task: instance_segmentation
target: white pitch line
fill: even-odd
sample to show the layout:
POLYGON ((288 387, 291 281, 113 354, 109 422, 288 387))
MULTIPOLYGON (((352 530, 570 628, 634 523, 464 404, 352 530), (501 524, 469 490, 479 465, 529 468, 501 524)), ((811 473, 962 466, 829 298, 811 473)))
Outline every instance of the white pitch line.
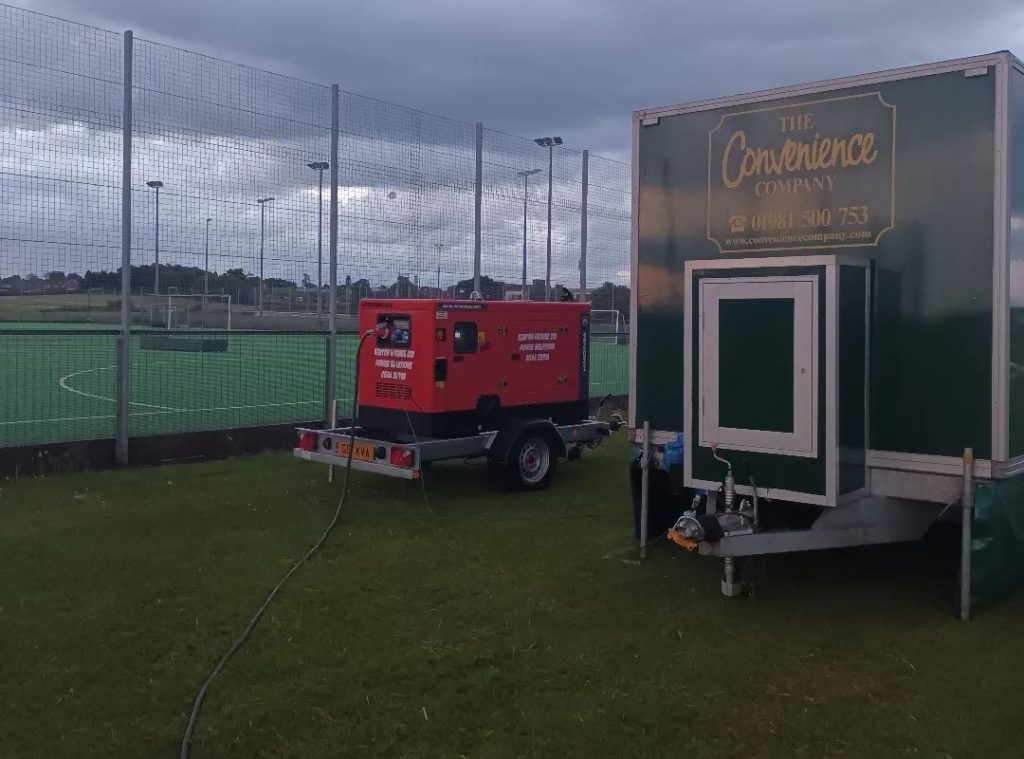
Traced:
MULTIPOLYGON (((70 392, 86 397, 107 402, 116 403, 116 399, 97 395, 76 389, 67 385, 66 381, 75 376, 96 371, 112 370, 116 369, 116 366, 100 367, 77 371, 64 376, 58 381, 61 388, 70 392)), ((129 404, 173 412, 182 410, 176 408, 144 403, 140 402, 129 401, 129 404)))
MULTIPOLYGON (((309 401, 301 401, 222 407, 215 407, 188 409, 170 409, 159 411, 142 411, 129 413, 132 417, 173 413, 196 413, 216 411, 240 410, 301 405, 308 405, 321 404, 322 401, 313 400, 309 401)), ((67 417, 46 419, 28 420, 0 421, 0 426, 11 425, 87 420, 116 418, 116 415, 97 415, 93 416, 67 417)))
POLYGON ((99 415, 71 417, 64 417, 43 419, 25 420, 0 421, 0 426, 24 424, 49 423, 57 422, 80 421, 106 419, 112 419, 117 417, 112 414, 110 415, 99 415))
MULTIPOLYGON (((157 409, 153 411, 143 411, 129 412, 132 417, 174 413, 196 413, 281 407, 288 406, 321 404, 318 400, 259 404, 183 409, 131 401, 131 405, 157 409)), ((60 378, 59 384, 62 389, 86 397, 107 402, 116 403, 116 399, 100 396, 68 386, 66 381, 78 375, 96 371, 107 371, 116 369, 116 366, 100 367, 77 371, 60 378)), ((116 415, 100 415, 24 420, 0 421, 0 426, 76 421, 97 420, 116 418, 116 415)))

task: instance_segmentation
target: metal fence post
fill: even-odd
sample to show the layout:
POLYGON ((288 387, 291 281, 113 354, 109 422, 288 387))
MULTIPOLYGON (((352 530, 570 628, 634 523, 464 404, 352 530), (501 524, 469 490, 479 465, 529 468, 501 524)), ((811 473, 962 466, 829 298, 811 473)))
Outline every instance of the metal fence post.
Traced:
POLYGON ((325 376, 326 387, 324 416, 328 426, 332 428, 338 424, 335 415, 336 374, 337 360, 337 305, 336 300, 337 280, 338 220, 338 154, 339 132, 339 85, 333 84, 331 90, 332 94, 331 103, 330 166, 331 177, 329 226, 329 317, 328 358, 325 376))
POLYGON ((133 107, 133 32, 127 29, 123 36, 123 75, 121 233, 122 258, 121 267, 121 332, 117 344, 118 360, 116 399, 116 421, 117 425, 116 456, 119 465, 126 466, 129 462, 130 351, 131 242, 132 238, 132 155, 133 107))
POLYGON ((639 554, 641 559, 646 558, 648 537, 649 502, 650 456, 650 427, 649 422, 645 421, 642 426, 643 434, 641 461, 642 478, 641 483, 640 543, 639 554))
POLYGON ((966 621, 970 619, 971 597, 971 562, 972 524, 974 504, 974 458, 972 449, 968 448, 963 451, 963 481, 962 504, 961 564, 960 587, 960 607, 959 611, 960 619, 966 621))
POLYGON ((586 269, 587 257, 588 211, 589 167, 589 150, 583 150, 582 157, 582 174, 580 244, 579 277, 579 300, 586 301, 586 286, 587 276, 586 269))
POLYGON ((473 289, 477 292, 481 292, 481 269, 482 247, 481 227, 482 219, 482 180, 483 146, 483 122, 476 122, 475 185, 474 232, 474 266, 473 289))
POLYGON ((552 252, 552 214, 553 192, 553 150, 554 144, 548 145, 549 153, 548 180, 547 220, 546 259, 545 291, 544 300, 551 301, 551 274, 552 252))

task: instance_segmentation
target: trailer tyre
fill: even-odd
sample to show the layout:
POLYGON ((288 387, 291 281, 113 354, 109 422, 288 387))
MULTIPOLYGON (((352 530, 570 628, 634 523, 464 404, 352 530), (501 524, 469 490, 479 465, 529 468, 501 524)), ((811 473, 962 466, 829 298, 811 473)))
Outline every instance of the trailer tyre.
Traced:
POLYGON ((548 436, 537 430, 528 430, 521 435, 509 449, 504 460, 503 484, 507 489, 531 491, 543 489, 548 486, 556 473, 558 455, 548 436))

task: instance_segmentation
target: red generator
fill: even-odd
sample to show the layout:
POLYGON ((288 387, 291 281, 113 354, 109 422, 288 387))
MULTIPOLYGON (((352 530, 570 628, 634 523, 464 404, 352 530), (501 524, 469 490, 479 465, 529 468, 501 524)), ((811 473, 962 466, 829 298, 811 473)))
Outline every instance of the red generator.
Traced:
POLYGON ((425 467, 434 462, 486 458, 490 470, 507 488, 533 490, 545 487, 554 476, 558 459, 579 460, 584 448, 594 448, 623 424, 617 414, 607 421, 589 417, 590 311, 589 304, 466 300, 381 300, 362 300, 359 314, 360 342, 357 419, 345 426, 326 429, 299 429, 295 456, 304 460, 407 479, 420 479, 425 467))
POLYGON ((432 438, 453 438, 501 428, 512 418, 544 418, 556 424, 570 424, 588 418, 589 374, 590 305, 583 303, 416 299, 412 300, 362 300, 359 312, 359 332, 374 331, 362 349, 358 394, 360 427, 368 431, 411 434, 432 438))

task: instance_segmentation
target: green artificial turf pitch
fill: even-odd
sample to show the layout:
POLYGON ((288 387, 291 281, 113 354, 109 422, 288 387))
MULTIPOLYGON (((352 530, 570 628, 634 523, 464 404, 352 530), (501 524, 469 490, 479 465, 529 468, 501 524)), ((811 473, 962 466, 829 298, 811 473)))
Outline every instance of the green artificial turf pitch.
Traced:
MULTIPOLYGON (((215 334, 228 339, 227 353, 197 353, 142 349, 139 333, 132 333, 130 436, 248 427, 315 420, 323 417, 326 338, 323 334, 285 333, 260 334, 239 331, 215 334)), ((0 447, 115 437, 116 419, 116 333, 92 329, 53 331, 22 326, 0 332, 0 447)), ((628 393, 628 347, 597 338, 592 345, 591 396, 628 393)), ((356 335, 341 335, 339 341, 336 395, 344 407, 351 399, 356 335)), ((190 340, 204 333, 190 332, 190 340)))

